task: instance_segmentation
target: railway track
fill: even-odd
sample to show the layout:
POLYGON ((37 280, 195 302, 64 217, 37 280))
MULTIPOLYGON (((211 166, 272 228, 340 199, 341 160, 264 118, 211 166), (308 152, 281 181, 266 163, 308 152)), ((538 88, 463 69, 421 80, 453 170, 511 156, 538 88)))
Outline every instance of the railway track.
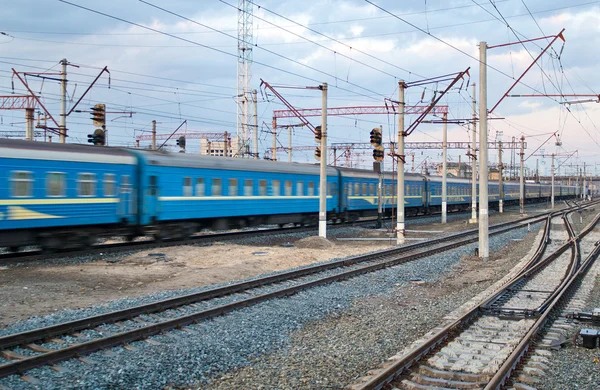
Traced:
MULTIPOLYGON (((591 264, 600 253, 600 248, 594 241, 585 244, 593 247, 585 259, 581 261, 579 246, 600 219, 600 214, 579 234, 575 233, 565 213, 563 217, 565 230, 546 230, 538 251, 519 273, 507 284, 489 298, 458 318, 447 321, 410 349, 391 358, 380 367, 347 388, 355 390, 378 389, 436 389, 440 390, 459 389, 498 389, 513 386, 518 389, 528 388, 527 375, 520 374, 513 378, 516 369, 531 355, 535 353, 538 335, 542 332, 551 313, 558 309, 591 264)), ((550 347, 544 344, 539 348, 550 347)))
MULTIPOLYGON (((449 236, 366 255, 281 273, 277 275, 256 279, 162 301, 21 333, 0 337, 0 354, 5 360, 0 366, 0 377, 23 373, 33 368, 53 364, 72 358, 81 357, 89 353, 118 345, 122 345, 173 329, 182 327, 274 298, 287 296, 308 288, 348 278, 410 261, 477 241, 477 230, 470 230, 449 236), (254 290, 265 286, 271 286, 267 293, 254 290), (228 297, 226 304, 221 301, 222 297, 228 297)), ((490 234, 498 234, 533 223, 547 220, 548 216, 535 216, 512 222, 491 226, 490 234)))
MULTIPOLYGON (((0 253, 0 265, 5 265, 42 260, 46 261, 50 259, 81 256, 87 255, 113 253, 126 251, 147 250, 173 246, 188 245, 196 245, 211 242, 215 240, 236 240, 256 236, 257 234, 266 235, 273 235, 289 233, 296 233, 311 232, 317 229, 315 226, 294 226, 296 227, 270 228, 260 228, 244 231, 198 234, 186 239, 167 239, 160 241, 152 239, 130 242, 123 242, 104 244, 98 244, 85 248, 71 248, 52 253, 45 253, 41 250, 34 250, 28 251, 0 253)), ((377 219, 368 219, 370 220, 357 221, 349 223, 328 225, 331 228, 350 226, 358 226, 371 225, 375 223, 377 219)), ((407 217, 407 219, 414 220, 425 218, 435 218, 439 213, 425 216, 407 217)), ((452 213, 452 215, 469 214, 470 211, 452 213)), ((576 207, 575 203, 572 207, 576 207)))

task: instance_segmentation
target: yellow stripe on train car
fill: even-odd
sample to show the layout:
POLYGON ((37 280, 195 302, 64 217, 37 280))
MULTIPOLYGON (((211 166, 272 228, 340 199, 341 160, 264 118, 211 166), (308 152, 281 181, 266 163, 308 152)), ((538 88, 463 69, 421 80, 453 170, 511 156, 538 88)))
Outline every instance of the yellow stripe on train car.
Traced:
POLYGON ((59 198, 37 199, 4 199, 0 200, 0 206, 17 206, 48 205, 55 205, 78 204, 91 204, 98 203, 102 204, 111 203, 119 203, 120 199, 116 197, 106 198, 91 198, 59 198))
MULTIPOLYGON (((27 209, 23 207, 17 206, 8 206, 7 211, 7 220, 26 220, 49 219, 57 219, 66 218, 65 216, 61 216, 43 213, 27 209)), ((2 219, 3 215, 0 215, 0 219, 2 219)))

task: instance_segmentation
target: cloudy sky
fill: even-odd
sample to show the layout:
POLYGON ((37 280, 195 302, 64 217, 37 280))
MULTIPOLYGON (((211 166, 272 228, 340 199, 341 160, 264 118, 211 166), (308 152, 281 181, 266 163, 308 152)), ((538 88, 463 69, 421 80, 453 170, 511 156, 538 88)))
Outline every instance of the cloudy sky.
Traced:
MULTIPOLYGON (((561 174, 569 174, 585 162, 594 173, 600 166, 600 110, 597 103, 563 104, 592 98, 559 95, 600 93, 600 82, 596 76, 599 56, 600 1, 512 0, 403 0, 289 1, 255 0, 253 7, 253 59, 250 88, 258 90, 259 148, 261 158, 271 145, 270 127, 274 110, 285 108, 277 98, 260 87, 260 78, 274 85, 306 87, 329 83, 328 107, 384 105, 384 98, 398 99, 398 80, 414 81, 470 69, 470 79, 461 82, 439 102, 449 106, 449 118, 459 119, 471 117, 471 83, 479 83, 478 43, 485 40, 489 46, 564 33, 565 42, 558 40, 510 94, 547 94, 555 97, 511 97, 504 100, 492 113, 499 119, 489 122, 489 139, 507 141, 526 136, 528 167, 549 173, 550 159, 536 155, 555 153, 563 157, 578 151, 572 158, 558 157, 561 174), (557 147, 555 132, 563 143, 557 147)), ((110 71, 110 87, 105 73, 77 108, 85 111, 97 103, 106 103, 108 112, 136 112, 132 116, 116 113, 108 114, 109 144, 134 146, 136 136, 149 133, 152 119, 157 121, 158 133, 171 133, 185 120, 184 130, 198 132, 236 132, 238 2, 234 0, 185 1, 181 0, 106 0, 102 2, 87 0, 30 0, 4 1, 0 21, 0 94, 24 93, 20 80, 11 77, 13 68, 19 72, 60 72, 59 60, 66 58, 72 66, 68 67, 68 106, 73 105, 105 65, 110 71)), ((548 43, 547 39, 488 50, 488 105, 490 109, 548 43)), ((384 141, 389 141, 397 131, 397 116, 391 115, 329 117, 329 143, 368 142, 372 127, 383 126, 384 141)), ((56 80, 27 76, 27 82, 57 119, 59 112, 60 86, 56 80)), ((321 107, 320 91, 306 89, 278 89, 281 94, 297 108, 321 107)), ((94 129, 87 113, 72 113, 68 118, 69 142, 84 142, 94 129)), ((410 88, 405 92, 408 105, 428 104, 445 83, 410 88)), ((421 124, 405 141, 442 141, 442 126, 437 124, 421 124)), ((24 130, 24 111, 1 111, 0 132, 24 130)), ((441 161, 441 151, 415 151, 415 171, 441 161)), ((471 141, 467 124, 448 125, 448 141, 471 141)), ((293 134, 293 145, 314 146, 312 132, 298 127, 293 134)), ((355 150, 352 157, 355 164, 366 168, 372 163, 371 150, 355 150)), ((295 161, 314 162, 312 151, 294 152, 295 161)), ((450 161, 466 160, 466 150, 450 150, 450 161)), ((279 145, 288 146, 287 130, 280 130, 279 145)), ((199 141, 190 140, 187 152, 198 152, 199 141)), ((510 164, 511 152, 506 150, 504 162, 510 164)), ((491 151, 490 161, 497 162, 497 151, 491 151)), ((287 155, 280 151, 277 158, 287 160, 287 155)), ((319 118, 310 118, 318 126, 319 118)), ((409 115, 407 125, 415 118, 409 115)))

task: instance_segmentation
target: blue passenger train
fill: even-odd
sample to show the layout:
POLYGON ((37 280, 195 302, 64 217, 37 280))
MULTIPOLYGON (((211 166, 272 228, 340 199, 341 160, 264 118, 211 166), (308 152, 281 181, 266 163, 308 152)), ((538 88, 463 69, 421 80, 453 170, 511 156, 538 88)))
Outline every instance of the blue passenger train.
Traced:
MULTIPOLYGON (((158 238, 183 238, 203 228, 222 229, 269 224, 317 224, 319 201, 319 169, 318 165, 227 158, 108 147, 100 148, 88 145, 43 143, 0 139, 0 246, 15 250, 27 245, 36 245, 49 249, 88 246, 98 237, 122 236, 128 239, 150 234, 158 238)), ((376 215, 378 175, 371 171, 343 168, 327 167, 327 214, 330 221, 352 221, 362 217, 376 215)), ((405 209, 407 215, 428 214, 441 208, 441 178, 406 173, 405 178, 405 209)), ((471 204, 471 185, 469 180, 449 178, 447 182, 448 211, 467 209, 471 204)), ((387 171, 383 176, 382 190, 385 214, 393 215, 396 194, 395 177, 387 171)), ((527 202, 547 200, 551 193, 548 185, 526 184, 527 202)), ((519 202, 519 183, 504 183, 504 203, 519 202)), ((575 186, 554 186, 557 199, 577 196, 575 186)), ((490 182, 490 208, 499 202, 499 187, 497 182, 490 182)))

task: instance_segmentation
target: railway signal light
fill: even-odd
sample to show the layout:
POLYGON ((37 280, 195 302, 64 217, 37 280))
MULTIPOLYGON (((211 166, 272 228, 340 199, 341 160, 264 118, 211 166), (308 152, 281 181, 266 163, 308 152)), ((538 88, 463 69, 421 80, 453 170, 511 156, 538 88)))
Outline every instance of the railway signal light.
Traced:
POLYGON ((100 129, 96 129, 93 134, 88 134, 88 143, 92 143, 92 144, 97 146, 101 146, 105 145, 105 134, 104 130, 100 129))
POLYGON ((379 128, 373 128, 373 129, 370 133, 370 143, 374 146, 376 147, 381 145, 382 143, 382 136, 381 129, 379 128))
POLYGON ((106 108, 104 104, 96 104, 95 106, 91 108, 92 112, 92 116, 91 118, 93 121, 93 125, 99 127, 101 127, 105 125, 106 121, 106 108))
POLYGON ((384 147, 380 145, 379 145, 375 147, 373 151, 373 157, 375 161, 381 162, 384 158, 384 147))
POLYGON ((315 140, 318 144, 319 143, 321 142, 322 134, 322 127, 320 126, 316 126, 315 129, 315 140))
POLYGON ((315 158, 315 159, 320 160, 321 158, 321 151, 320 147, 316 147, 315 150, 314 154, 315 158))
POLYGON ((186 141, 186 140, 184 136, 180 136, 176 141, 177 145, 183 149, 185 149, 186 141))

